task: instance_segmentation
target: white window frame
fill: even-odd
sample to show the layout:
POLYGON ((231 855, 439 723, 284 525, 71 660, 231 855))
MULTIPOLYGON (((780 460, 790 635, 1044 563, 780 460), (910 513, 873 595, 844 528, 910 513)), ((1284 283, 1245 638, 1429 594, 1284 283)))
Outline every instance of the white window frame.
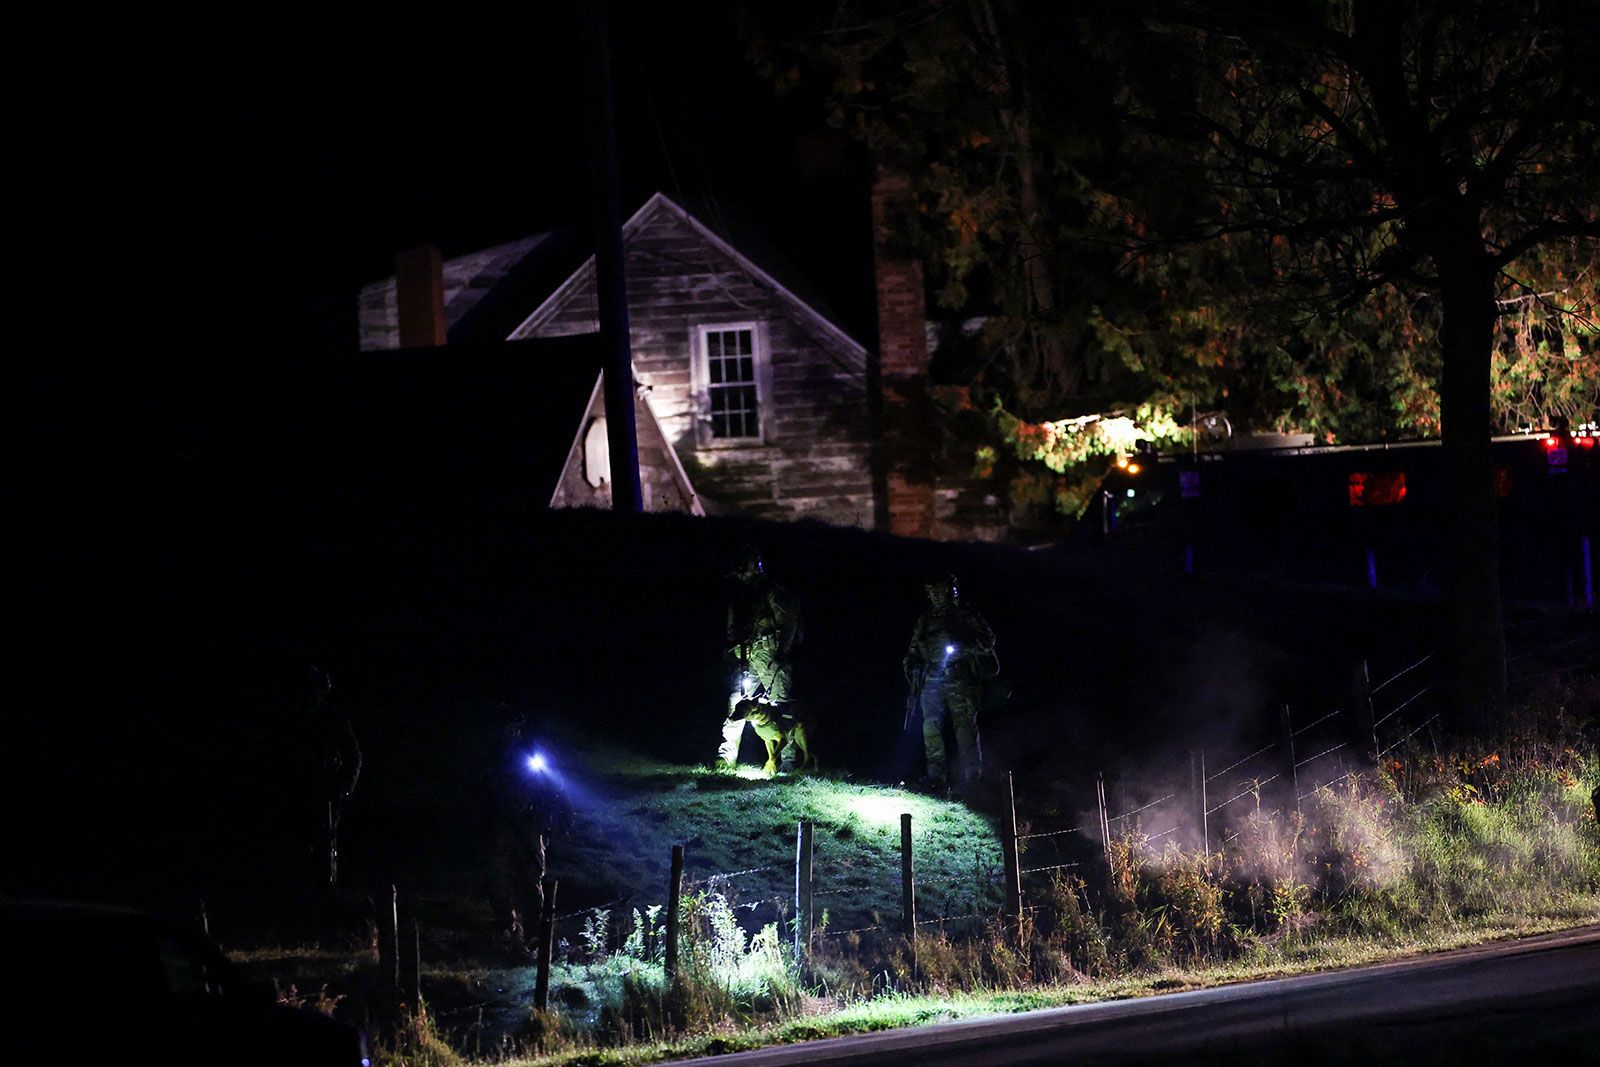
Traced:
POLYGON ((694 404, 695 439, 699 448, 747 448, 765 444, 769 437, 769 426, 772 413, 769 400, 771 392, 769 348, 765 323, 759 320, 741 321, 711 321, 695 324, 691 330, 691 388, 694 404), (713 435, 710 405, 711 388, 706 341, 708 334, 746 329, 751 333, 758 434, 746 437, 717 437, 713 435))

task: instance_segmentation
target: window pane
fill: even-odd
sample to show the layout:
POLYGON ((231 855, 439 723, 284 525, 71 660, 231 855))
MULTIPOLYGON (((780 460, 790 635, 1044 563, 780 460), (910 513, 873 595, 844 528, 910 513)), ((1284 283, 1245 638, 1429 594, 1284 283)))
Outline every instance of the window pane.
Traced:
POLYGON ((706 410, 712 438, 723 439, 760 438, 754 354, 754 331, 749 329, 723 329, 705 331, 704 354, 707 401, 706 410))

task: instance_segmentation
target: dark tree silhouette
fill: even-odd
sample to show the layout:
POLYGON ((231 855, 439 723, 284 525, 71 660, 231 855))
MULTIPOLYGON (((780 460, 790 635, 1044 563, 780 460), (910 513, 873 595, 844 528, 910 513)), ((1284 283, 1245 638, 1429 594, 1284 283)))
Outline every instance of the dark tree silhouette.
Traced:
POLYGON ((1593 4, 1354 0, 1316 5, 1209 2, 1160 5, 1138 31, 1152 61, 1135 73, 1136 116, 1155 134, 1152 144, 1191 148, 1168 153, 1196 188, 1210 192, 1217 213, 1203 233, 1192 216, 1157 236, 1188 241, 1232 232, 1264 235, 1273 280, 1329 307, 1353 306, 1378 287, 1396 285, 1437 301, 1442 372, 1439 390, 1447 482, 1443 529, 1448 569, 1445 646, 1454 693, 1465 727, 1485 726, 1506 686, 1491 459, 1491 367, 1499 315, 1504 307, 1534 299, 1558 315, 1587 308, 1600 260, 1600 197, 1592 173, 1600 157, 1600 17, 1593 4))

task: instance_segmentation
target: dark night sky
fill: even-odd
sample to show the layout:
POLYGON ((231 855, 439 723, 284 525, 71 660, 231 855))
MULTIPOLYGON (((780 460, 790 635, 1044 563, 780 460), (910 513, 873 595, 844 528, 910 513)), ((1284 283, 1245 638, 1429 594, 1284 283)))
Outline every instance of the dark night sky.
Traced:
MULTIPOLYGON (((268 5, 206 16, 192 22, 39 22, 21 27, 13 47, 27 59, 8 73, 24 191, 12 200, 21 253, 10 264, 23 336, 57 356, 139 352, 146 359, 208 361, 223 350, 252 355, 354 350, 354 291, 389 271, 395 249, 426 240, 453 255, 588 218, 588 21, 580 14, 557 15, 533 7, 490 14, 439 6, 398 8, 374 15, 312 13, 268 5)), ((814 100, 778 101, 750 68, 730 2, 663 5, 618 4, 612 19, 625 215, 656 189, 743 218, 789 259, 859 337, 871 333, 870 253, 862 159, 824 124, 814 100)))

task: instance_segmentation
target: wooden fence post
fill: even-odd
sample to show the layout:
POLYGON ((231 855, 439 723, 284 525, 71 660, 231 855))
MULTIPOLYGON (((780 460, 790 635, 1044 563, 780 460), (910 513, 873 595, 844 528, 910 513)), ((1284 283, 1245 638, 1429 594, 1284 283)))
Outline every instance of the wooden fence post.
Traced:
POLYGON ((676 978, 678 971, 679 914, 681 903, 681 888, 684 859, 684 847, 680 844, 672 845, 664 960, 664 972, 668 985, 676 978))
POLYGON ((1104 858, 1108 874, 1108 880, 1112 876, 1113 856, 1107 803, 1103 772, 1096 776, 1098 818, 1104 858))
POLYGON ((404 923, 405 935, 398 943, 401 947, 399 996, 402 1003, 408 1005, 413 1016, 421 1015, 420 980, 420 937, 417 924, 413 916, 404 923))
POLYGON ((391 884, 388 904, 383 913, 384 926, 380 943, 381 949, 387 949, 386 959, 382 958, 386 953, 380 952, 380 970, 385 992, 391 1004, 398 1001, 400 974, 400 936, 398 914, 398 885, 391 884))
POLYGON ((1291 787, 1294 795, 1294 801, 1297 813, 1301 812, 1301 804, 1298 783, 1298 776, 1291 708, 1287 702, 1281 706, 1281 723, 1282 733, 1288 757, 1291 787))
POLYGON ((912 832, 912 815, 908 813, 901 813, 901 850, 902 918, 903 932, 907 939, 914 942, 916 937, 916 916, 912 832))
POLYGON ((548 1009, 550 976, 553 962, 554 918, 558 881, 547 878, 539 923, 538 948, 534 1007, 541 1011, 548 1009))
POLYGON ((326 843, 328 874, 328 883, 330 887, 336 887, 338 883, 338 865, 337 814, 334 801, 328 800, 326 811, 326 843))
POLYGON ((1195 808, 1200 812, 1200 838, 1205 844, 1205 855, 1211 856, 1211 835, 1210 790, 1206 789, 1205 772, 1205 749, 1189 749, 1189 789, 1194 795, 1195 808))
POLYGON ((1022 911, 1022 902, 1020 880, 1020 857, 1013 772, 1007 772, 1008 803, 1005 809, 1006 818, 1004 848, 1007 916, 1021 929, 1022 911))
POLYGON ((813 824, 809 819, 798 822, 797 833, 795 875, 795 905, 796 909, 794 950, 797 961, 805 961, 809 952, 813 919, 814 886, 813 881, 813 824))

